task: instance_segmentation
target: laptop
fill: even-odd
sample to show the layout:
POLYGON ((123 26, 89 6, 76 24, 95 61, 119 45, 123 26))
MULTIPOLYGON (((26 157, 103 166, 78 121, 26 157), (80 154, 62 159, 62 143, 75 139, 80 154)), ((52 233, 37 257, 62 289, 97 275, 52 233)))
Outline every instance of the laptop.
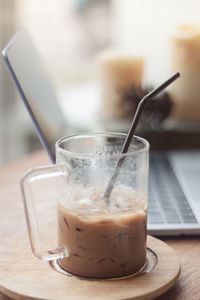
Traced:
MULTIPOLYGON (((184 152, 156 152, 150 153, 149 194, 148 223, 148 233, 155 235, 160 235, 164 236, 171 235, 195 235, 200 234, 200 186, 199 182, 200 176, 200 150, 195 152, 188 151, 184 152)), ((63 136, 67 136, 67 131, 68 125, 57 100, 53 87, 31 40, 26 32, 23 30, 16 34, 6 46, 2 52, 3 57, 9 72, 26 107, 34 124, 40 139, 52 162, 55 163, 55 154, 54 145, 56 140, 63 136)))
POLYGON ((3 57, 10 74, 24 103, 35 126, 41 142, 48 154, 52 163, 55 163, 55 152, 54 148, 55 140, 67 134, 68 125, 64 115, 58 103, 54 89, 49 77, 36 50, 30 38, 25 30, 18 31, 6 46, 2 52, 3 57))

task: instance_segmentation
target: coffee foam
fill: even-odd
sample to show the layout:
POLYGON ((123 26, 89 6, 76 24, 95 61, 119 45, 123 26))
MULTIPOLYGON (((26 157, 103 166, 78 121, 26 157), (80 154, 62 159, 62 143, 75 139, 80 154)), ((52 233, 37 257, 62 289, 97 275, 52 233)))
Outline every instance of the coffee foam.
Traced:
POLYGON ((105 187, 96 187, 86 188, 82 186, 76 185, 71 185, 69 189, 60 197, 59 202, 63 209, 69 209, 74 211, 78 213, 97 214, 109 214, 126 213, 130 210, 132 214, 135 212, 146 212, 147 206, 147 199, 143 196, 138 193, 131 188, 126 186, 118 186, 115 188, 113 190, 110 197, 110 203, 111 204, 107 205, 103 196, 105 187))

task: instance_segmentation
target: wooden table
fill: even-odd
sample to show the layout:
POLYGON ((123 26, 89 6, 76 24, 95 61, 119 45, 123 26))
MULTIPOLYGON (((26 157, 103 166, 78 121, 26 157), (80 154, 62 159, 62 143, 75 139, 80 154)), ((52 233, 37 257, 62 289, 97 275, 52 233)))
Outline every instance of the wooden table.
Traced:
MULTIPOLYGON (((49 160, 46 154, 42 151, 33 154, 15 162, 0 167, 0 232, 1 246, 10 237, 14 238, 27 233, 20 191, 19 182, 21 175, 28 169, 37 166, 49 164, 49 160)), ((162 300, 199 300, 200 298, 200 235, 199 237, 181 238, 165 238, 164 240, 169 245, 174 248, 180 258, 182 270, 179 280, 174 287, 162 296, 157 299, 162 300)), ((0 300, 9 300, 9 298, 0 294, 0 300)), ((27 243, 29 243, 28 236, 27 237, 27 243)))

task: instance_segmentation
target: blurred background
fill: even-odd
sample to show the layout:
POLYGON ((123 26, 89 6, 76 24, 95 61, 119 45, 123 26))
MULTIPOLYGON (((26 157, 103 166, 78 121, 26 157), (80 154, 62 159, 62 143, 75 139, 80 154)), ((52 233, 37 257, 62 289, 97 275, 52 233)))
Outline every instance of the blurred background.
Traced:
MULTIPOLYGON (((136 57, 143 57, 142 77, 139 89, 141 95, 164 80, 179 67, 184 72, 181 65, 176 64, 176 58, 181 57, 182 47, 195 47, 200 50, 200 38, 198 28, 188 30, 184 28, 184 42, 182 36, 176 33, 176 26, 188 24, 200 24, 200 0, 139 0, 48 0, 0 0, 0 48, 2 49, 14 33, 23 27, 27 30, 39 53, 50 76, 69 125, 67 133, 106 129, 126 131, 130 122, 130 115, 116 115, 111 105, 109 109, 110 115, 104 115, 108 99, 102 92, 102 87, 106 90, 104 85, 105 71, 99 76, 99 61, 103 66, 101 55, 105 49, 120 49, 121 53, 129 52, 136 57), (191 44, 185 41, 187 33, 192 40, 191 44), (193 32, 197 40, 193 39, 193 32), (102 103, 106 106, 102 108, 102 103)), ((0 61, 0 164, 14 160, 41 147, 30 118, 21 100, 1 58, 0 61)), ((143 136, 154 137, 153 142, 163 135, 159 145, 169 143, 167 138, 176 139, 173 133, 182 134, 183 145, 198 146, 195 142, 200 134, 199 124, 200 113, 185 115, 179 108, 172 118, 169 113, 171 109, 169 98, 175 103, 179 103, 179 95, 182 90, 180 83, 170 95, 164 97, 166 106, 157 109, 158 113, 153 115, 149 107, 151 118, 147 119, 155 126, 147 125, 144 121, 143 136), (159 116, 164 109, 166 115, 159 116), (185 138, 193 136, 192 141, 185 138)), ((130 85, 123 89, 121 95, 125 102, 132 100, 131 112, 135 111, 132 104, 137 102, 134 86, 130 85)), ((198 94, 198 86, 195 91, 195 98, 192 103, 193 107, 200 107, 200 100, 198 94)), ((200 73, 195 68, 194 75, 197 80, 197 87, 200 82, 200 73)), ((200 71, 200 51, 199 54, 194 63, 200 71)), ((190 65, 190 59, 185 62, 190 65)), ((188 95, 186 101, 190 101, 188 95)), ((109 63, 105 63, 108 68, 109 63)), ((180 138, 180 147, 182 142, 180 138)))

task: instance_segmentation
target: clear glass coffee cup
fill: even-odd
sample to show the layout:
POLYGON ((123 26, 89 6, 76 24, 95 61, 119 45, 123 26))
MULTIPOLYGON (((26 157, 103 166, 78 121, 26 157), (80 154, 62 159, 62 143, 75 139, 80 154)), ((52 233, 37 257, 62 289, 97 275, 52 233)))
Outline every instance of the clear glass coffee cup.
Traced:
POLYGON ((105 190, 113 173, 127 134, 103 132, 70 136, 60 139, 56 144, 56 164, 30 170, 22 177, 21 184, 26 218, 30 241, 33 253, 39 258, 46 261, 56 260, 62 269, 74 275, 92 278, 118 278, 134 274, 142 270, 146 262, 147 214, 147 204, 149 145, 147 141, 140 137, 134 136, 131 142, 128 153, 123 154, 124 159, 111 194, 109 203, 106 202, 103 196, 105 190), (48 177, 56 182, 55 209, 45 197, 39 201, 44 210, 51 211, 57 224, 57 242, 51 239, 51 231, 54 227, 46 227, 46 232, 50 239, 56 245, 50 250, 43 249, 39 225, 38 227, 36 200, 41 190, 49 189, 47 182, 48 177), (35 189, 35 183, 39 183, 40 189, 35 189), (42 201, 46 203, 44 207, 42 201))

